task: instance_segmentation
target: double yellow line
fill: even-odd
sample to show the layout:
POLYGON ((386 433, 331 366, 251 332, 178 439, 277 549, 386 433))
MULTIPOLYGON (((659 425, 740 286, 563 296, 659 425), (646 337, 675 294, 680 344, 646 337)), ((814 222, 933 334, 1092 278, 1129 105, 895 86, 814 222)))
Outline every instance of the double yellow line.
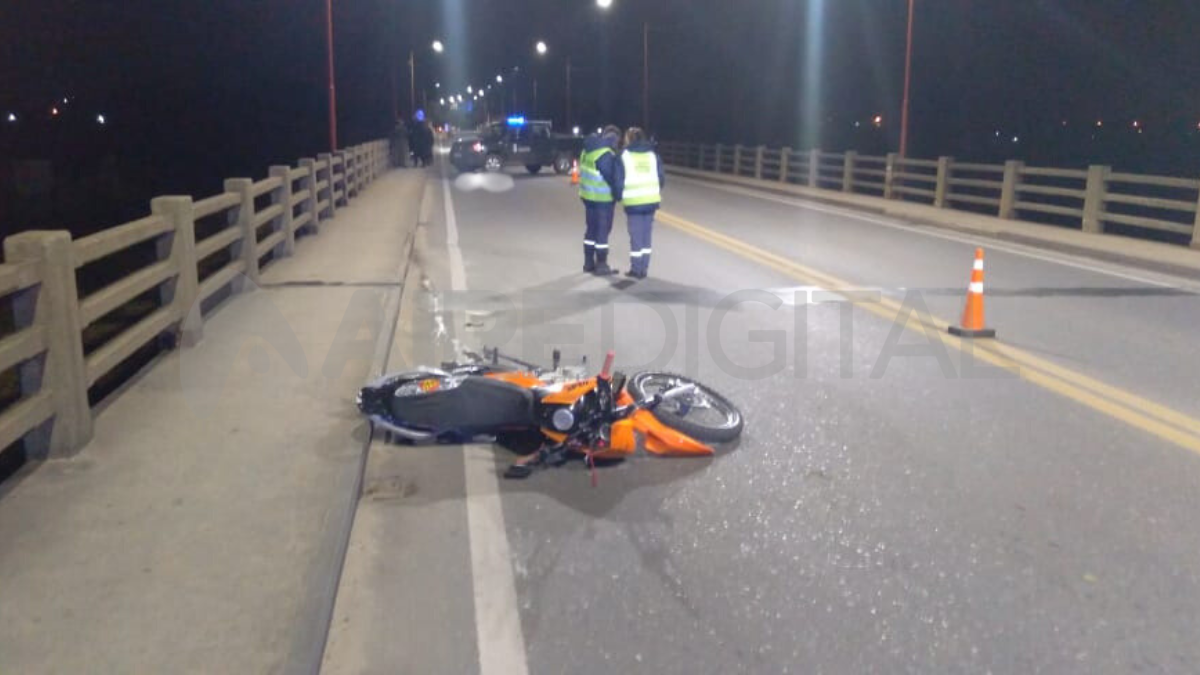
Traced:
POLYGON ((948 347, 1010 372, 1031 383, 1075 401, 1101 413, 1196 453, 1200 455, 1200 420, 1178 411, 1048 361, 1023 350, 995 341, 966 341, 947 333, 949 322, 886 297, 864 301, 853 293, 855 285, 667 212, 660 212, 657 217, 660 222, 807 284, 819 286, 834 293, 845 292, 845 297, 860 308, 892 323, 903 322, 903 327, 936 338, 948 347))

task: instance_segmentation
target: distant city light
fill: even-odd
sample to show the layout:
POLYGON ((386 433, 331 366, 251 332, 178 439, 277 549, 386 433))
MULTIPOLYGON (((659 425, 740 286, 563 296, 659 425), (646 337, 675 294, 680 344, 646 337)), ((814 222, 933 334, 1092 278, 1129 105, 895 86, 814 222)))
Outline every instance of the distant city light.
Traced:
POLYGON ((7 116, 7 121, 11 123, 15 123, 18 119, 15 113, 10 112, 7 116))
POLYGON ((1102 120, 1098 120, 1096 123, 1096 127, 1103 127, 1103 122, 1102 120))
POLYGON ((1062 126, 1065 127, 1069 126, 1068 125, 1068 121, 1067 120, 1063 120, 1062 122, 1062 126))
POLYGON ((548 52, 548 48, 547 44, 543 41, 538 41, 536 45, 536 50, 539 55, 544 55, 548 52))
POLYGON ((873 123, 877 128, 882 126, 883 122, 883 118, 882 115, 876 115, 873 119, 873 123))
POLYGON ((502 75, 497 75, 496 78, 496 82, 499 83, 503 83, 503 79, 502 75))
POLYGON ((435 52, 440 53, 444 52, 444 47, 443 43, 439 40, 434 40, 432 44, 432 48, 435 52))
POLYGON ((997 138, 1001 136, 1001 132, 998 130, 996 131, 995 132, 995 137, 997 137, 997 138))
POLYGON ((69 98, 65 97, 61 100, 64 105, 69 103, 69 98))
POLYGON ((573 135, 578 136, 579 136, 581 130, 579 126, 574 126, 572 131, 573 135))
POLYGON ((473 87, 469 85, 466 90, 468 94, 472 94, 473 92, 473 87))
POLYGON ((446 100, 445 98, 441 98, 440 101, 440 105, 445 106, 446 104, 446 100))
POLYGON ((1018 143, 1019 142, 1019 138, 1018 136, 1014 136, 1012 139, 1013 144, 1014 143, 1018 143))
POLYGON ((107 124, 106 123, 106 119, 104 115, 102 114, 98 114, 96 118, 97 123, 101 125, 107 124))
POLYGON ((1134 120, 1132 124, 1133 128, 1137 129, 1141 129, 1141 124, 1139 120, 1134 120))
POLYGON ((52 107, 51 111, 51 115, 54 116, 58 116, 59 114, 59 109, 56 107, 52 107))
POLYGON ((440 82, 435 82, 435 89, 440 89, 440 82))

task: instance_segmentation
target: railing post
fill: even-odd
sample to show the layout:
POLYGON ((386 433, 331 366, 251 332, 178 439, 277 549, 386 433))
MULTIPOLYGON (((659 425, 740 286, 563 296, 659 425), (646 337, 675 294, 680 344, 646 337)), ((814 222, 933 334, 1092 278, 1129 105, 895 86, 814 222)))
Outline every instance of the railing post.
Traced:
POLYGON ((5 260, 10 263, 38 261, 41 284, 13 295, 13 312, 17 325, 33 325, 44 332, 47 349, 43 357, 29 360, 20 369, 21 394, 31 395, 38 391, 49 392, 55 414, 48 422, 25 436, 25 452, 37 459, 66 457, 75 454, 91 440, 93 435, 93 419, 88 400, 88 381, 82 341, 82 329, 72 239, 67 231, 30 231, 7 237, 4 241, 5 260))
POLYGON ((718 173, 722 172, 721 171, 722 144, 718 143, 715 147, 714 156, 714 172, 718 173))
POLYGON ((194 207, 191 196, 166 196, 151 199, 151 212, 164 218, 172 224, 173 234, 160 238, 159 258, 169 258, 176 273, 175 281, 163 285, 161 297, 164 305, 172 305, 179 319, 178 344, 188 347, 198 344, 203 336, 203 321, 198 300, 199 295, 198 263, 196 249, 194 207))
POLYGON ((781 149, 780 160, 779 182, 788 183, 788 178, 790 158, 792 151, 791 147, 785 147, 781 149))
MULTIPOLYGON (((242 233, 242 238, 237 246, 240 259, 244 262, 245 269, 244 277, 255 285, 259 285, 260 279, 259 260, 257 252, 258 242, 256 229, 253 224, 255 211, 252 193, 253 180, 245 178, 235 178, 225 180, 224 186, 226 191, 238 194, 240 198, 240 205, 236 213, 236 225, 242 233)), ((242 286, 236 290, 243 292, 251 289, 242 286)))
POLYGON ((317 188, 316 187, 317 181, 316 160, 312 158, 305 158, 300 160, 300 165, 307 169, 307 174, 304 180, 304 184, 309 192, 309 195, 306 203, 305 212, 312 214, 309 223, 304 227, 309 227, 314 234, 319 232, 319 215, 317 206, 318 200, 317 188))
MULTIPOLYGON (((1112 169, 1108 166, 1100 165, 1093 165, 1088 168, 1083 219, 1082 224, 1082 231, 1092 233, 1101 233, 1105 230, 1101 214, 1104 210, 1104 205, 1106 198, 1108 179, 1112 169)), ((1192 245, 1195 246, 1195 234, 1192 245)), ((1200 219, 1200 212, 1198 212, 1198 219, 1200 219)))
POLYGON ((346 162, 347 154, 343 149, 333 154, 340 158, 341 175, 338 181, 341 185, 342 201, 342 205, 349 205, 349 198, 347 176, 347 166, 346 162))
POLYGON ((281 205, 283 212, 277 222, 277 228, 284 233, 284 239, 282 243, 282 256, 290 256, 294 254, 296 245, 295 234, 293 226, 292 183, 290 176, 291 168, 287 166, 280 166, 276 165, 269 168, 269 175, 273 177, 279 177, 281 181, 281 186, 271 192, 272 203, 281 205))
POLYGON ((1192 238, 1190 245, 1191 247, 1200 249, 1200 199, 1198 199, 1197 214, 1194 223, 1192 238))
POLYGON ((1009 160, 1005 164, 998 217, 1005 219, 1013 218, 1016 210, 1015 206, 1020 184, 1020 176, 1024 163, 1018 160, 1009 160))
POLYGON ((734 153, 733 176, 740 176, 742 150, 742 146, 739 144, 734 147, 734 153))
POLYGON ((821 151, 818 149, 813 149, 809 151, 808 184, 809 188, 819 188, 819 172, 821 151))
POLYGON ((761 180, 763 173, 763 165, 765 146, 759 145, 756 150, 755 159, 755 165, 754 174, 755 178, 761 180))
POLYGON ((946 208, 950 176, 951 176, 953 158, 945 156, 943 156, 938 159, 934 206, 938 208, 946 208))
POLYGON ((320 153, 317 158, 325 163, 325 175, 326 189, 328 197, 327 203, 328 219, 332 219, 335 217, 336 207, 334 196, 334 191, 335 187, 334 180, 333 165, 334 157, 329 153, 320 153))
POLYGON ((842 191, 848 193, 852 193, 854 185, 854 172, 858 152, 853 150, 845 152, 844 161, 842 185, 842 191))
POLYGON ((898 160, 898 153, 888 153, 886 156, 885 166, 884 189, 884 199, 894 199, 894 187, 896 167, 898 160))

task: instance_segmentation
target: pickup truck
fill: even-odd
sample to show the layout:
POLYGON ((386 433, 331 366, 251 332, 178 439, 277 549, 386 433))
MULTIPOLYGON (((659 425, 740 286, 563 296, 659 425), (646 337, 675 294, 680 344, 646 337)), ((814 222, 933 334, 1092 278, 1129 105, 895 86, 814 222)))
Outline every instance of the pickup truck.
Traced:
POLYGON ((460 136, 452 145, 450 157, 451 164, 460 172, 476 171, 482 169, 489 172, 498 172, 507 166, 524 166, 531 174, 537 174, 543 167, 550 166, 560 175, 570 171, 573 160, 579 157, 583 144, 582 136, 554 134, 550 121, 529 121, 519 117, 512 117, 503 122, 490 124, 477 133, 460 136))

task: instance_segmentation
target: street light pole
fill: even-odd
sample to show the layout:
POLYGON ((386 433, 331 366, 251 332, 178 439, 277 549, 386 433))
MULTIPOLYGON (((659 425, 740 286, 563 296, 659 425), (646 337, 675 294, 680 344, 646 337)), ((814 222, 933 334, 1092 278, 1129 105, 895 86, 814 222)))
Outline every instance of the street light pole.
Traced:
POLYGON ((907 150, 910 96, 911 73, 913 46, 913 33, 915 0, 909 0, 908 15, 904 89, 902 107, 901 132, 899 153, 900 157, 905 157, 907 150))
POLYGON ((410 71, 410 115, 415 114, 416 107, 415 102, 415 50, 410 50, 410 57, 409 61, 410 71))
POLYGON ((326 0, 326 27, 328 70, 327 78, 328 82, 330 148, 332 153, 337 150, 336 90, 335 81, 332 9, 332 0, 326 0))
POLYGON ((644 25, 643 38, 644 57, 643 70, 643 130, 648 132, 650 123, 649 98, 649 89, 650 85, 649 80, 649 24, 647 21, 644 25))
POLYGON ((572 125, 571 115, 572 111, 571 80, 571 64, 570 57, 567 57, 566 62, 566 118, 565 123, 568 128, 572 125))

